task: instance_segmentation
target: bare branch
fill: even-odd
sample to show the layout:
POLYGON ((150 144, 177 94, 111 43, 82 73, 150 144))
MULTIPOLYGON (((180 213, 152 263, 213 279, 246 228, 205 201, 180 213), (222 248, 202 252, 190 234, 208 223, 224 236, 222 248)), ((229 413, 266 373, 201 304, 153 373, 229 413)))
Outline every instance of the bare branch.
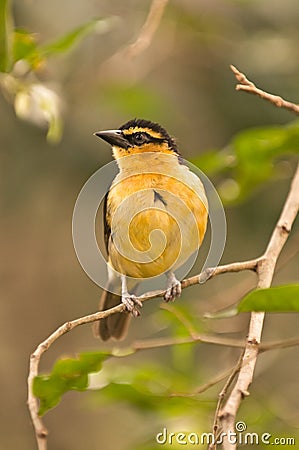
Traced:
MULTIPOLYGON (((197 336, 182 338, 165 338, 137 341, 128 349, 130 354, 142 350, 154 349, 164 347, 176 345, 182 345, 190 343, 202 343, 219 345, 240 348, 244 349, 244 342, 231 339, 223 339, 218 337, 201 335, 202 336, 197 336)), ((218 419, 219 412, 228 390, 239 371, 242 366, 244 351, 241 354, 237 363, 234 367, 221 373, 211 380, 195 389, 193 392, 172 392, 168 395, 172 397, 193 397, 199 395, 220 382, 228 378, 218 397, 218 401, 216 409, 213 430, 216 438, 218 435, 218 419)), ((271 342, 259 345, 259 353, 263 353, 272 350, 284 348, 288 348, 299 345, 299 337, 291 339, 271 342)), ((209 450, 214 450, 213 444, 209 450)), ((126 354, 126 350, 125 348, 124 354, 126 354)))
POLYGON ((187 330, 191 337, 197 337, 197 332, 190 320, 180 311, 172 304, 168 303, 161 303, 160 308, 168 311, 172 313, 184 327, 187 330))
MULTIPOLYGON (((115 77, 116 74, 121 73, 122 81, 124 76, 135 79, 136 75, 136 67, 133 63, 134 59, 147 49, 151 44, 162 19, 168 0, 153 0, 151 4, 149 12, 136 40, 133 43, 119 49, 101 64, 99 72, 102 77, 115 77), (122 68, 120 72, 118 68, 122 68)), ((145 70, 143 66, 140 73, 144 73, 145 70)))
POLYGON ((38 414, 39 408, 38 400, 33 393, 33 380, 38 374, 39 365, 41 357, 58 338, 80 325, 95 321, 98 315, 98 319, 104 318, 113 313, 123 310, 123 305, 119 305, 107 311, 98 312, 66 323, 61 326, 55 331, 45 340, 39 344, 35 351, 31 354, 28 381, 28 397, 27 402, 29 410, 35 431, 38 448, 40 450, 47 450, 47 430, 41 418, 38 414))
MULTIPOLYGON (((239 262, 232 263, 212 268, 208 268, 199 274, 189 278, 182 281, 182 289, 198 284, 203 283, 217 275, 234 272, 239 272, 247 270, 257 271, 257 268, 260 258, 256 258, 251 260, 239 262)), ((151 291, 144 294, 138 298, 142 301, 147 300, 158 297, 164 297, 166 290, 162 290, 160 291, 151 291)))
MULTIPOLYGON (((97 321, 116 313, 124 311, 125 307, 122 303, 108 310, 101 311, 67 322, 62 325, 40 344, 32 354, 30 358, 30 366, 28 380, 28 406, 29 410, 35 430, 39 450, 46 450, 46 444, 47 430, 41 418, 38 414, 39 407, 37 398, 33 394, 32 390, 33 380, 38 374, 40 360, 42 356, 58 338, 80 325, 97 321)), ((216 268, 207 269, 198 275, 182 281, 182 289, 183 289, 207 280, 219 274, 230 272, 237 272, 245 270, 252 270, 256 271, 259 259, 240 262, 219 266, 216 268)), ((244 344, 239 344, 232 340, 227 340, 205 337, 206 338, 195 336, 191 338, 191 342, 198 341, 213 343, 221 345, 240 346, 244 347, 244 344)), ((149 292, 139 297, 142 302, 155 298, 164 296, 165 290, 161 291, 157 291, 149 292)), ((155 347, 169 345, 161 340, 160 344, 154 343, 155 347)), ((146 346, 145 344, 143 348, 150 348, 150 343, 146 346)), ((135 349, 138 349, 135 344, 135 349)))
MULTIPOLYGON (((238 409, 243 398, 249 395, 248 389, 252 381, 256 364, 262 332, 265 313, 261 312, 251 313, 250 326, 241 368, 235 385, 227 400, 225 405, 218 415, 220 425, 224 433, 234 432, 234 426, 238 409)), ((258 278, 257 288, 267 288, 271 286, 273 276, 277 260, 290 232, 293 223, 298 213, 299 207, 299 164, 292 182, 290 190, 281 214, 271 237, 267 248, 263 256, 259 261, 257 270, 258 278)), ((225 439, 224 446, 224 450, 235 450, 236 445, 225 439)))
POLYGON ((259 346, 259 353, 262 353, 271 350, 287 348, 293 347, 299 345, 299 339, 298 337, 296 338, 288 339, 279 341, 266 343, 259 346))
POLYGON ((240 348, 244 348, 244 341, 234 339, 224 338, 216 336, 206 335, 197 335, 193 334, 189 337, 179 338, 161 338, 136 341, 133 343, 132 348, 134 350, 141 350, 158 348, 170 346, 183 344, 194 343, 198 342, 223 346, 240 348))
POLYGON ((239 84, 236 85, 236 90, 241 90, 256 95, 265 100, 269 101, 277 107, 286 109, 298 115, 299 115, 299 105, 293 103, 285 100, 282 97, 268 93, 256 87, 254 83, 247 79, 247 77, 242 73, 234 66, 230 65, 231 70, 233 71, 239 84))
MULTIPOLYGON (((253 312, 251 316, 248 335, 244 353, 242 363, 236 383, 229 396, 224 407, 218 414, 218 421, 224 433, 234 432, 234 425, 236 420, 236 416, 242 399, 249 395, 248 389, 253 379, 254 372, 259 351, 265 313, 261 312, 253 312)), ((267 288, 271 286, 273 276, 277 261, 281 251, 289 235, 293 223, 298 213, 299 207, 299 165, 298 165, 285 203, 280 217, 273 232, 264 255, 258 260, 257 271, 258 279, 257 288, 267 288)), ((276 106, 284 108, 299 115, 299 106, 293 103, 286 101, 280 97, 266 92, 256 87, 254 83, 248 80, 246 76, 235 67, 231 65, 231 69, 235 75, 238 82, 236 89, 245 91, 256 95, 270 102, 276 106)), ((236 444, 233 444, 226 438, 223 444, 224 450, 236 450, 236 444)), ((215 425, 218 426, 217 420, 215 425)))
POLYGON ((145 22, 141 30, 139 35, 134 43, 128 46, 125 50, 126 54, 131 58, 133 58, 148 48, 151 43, 154 36, 158 28, 160 23, 166 6, 169 0, 153 0, 150 9, 149 13, 145 22))
POLYGON ((169 395, 172 397, 193 397, 198 395, 206 391, 220 382, 224 380, 231 375, 232 372, 235 371, 237 366, 234 366, 234 367, 224 371, 211 380, 195 389, 195 391, 190 393, 178 392, 174 392, 169 395))
MULTIPOLYGON (((228 390, 233 382, 236 376, 240 370, 243 361, 244 351, 240 354, 240 355, 237 363, 234 368, 230 371, 229 376, 224 386, 218 396, 218 400, 215 412, 213 427, 213 433, 215 440, 214 442, 217 442, 217 438, 219 433, 218 426, 218 419, 220 410, 223 402, 228 390)), ((216 449, 216 445, 217 444, 213 443, 209 446, 209 450, 214 450, 216 449)))
MULTIPOLYGON (((160 338, 135 341, 129 349, 129 354, 136 351, 160 348, 176 345, 180 345, 192 343, 203 343, 244 349, 244 341, 219 337, 211 335, 193 335, 193 336, 182 338, 160 338)), ((259 345, 259 353, 263 353, 268 351, 299 346, 299 336, 294 338, 271 342, 264 343, 259 345)))

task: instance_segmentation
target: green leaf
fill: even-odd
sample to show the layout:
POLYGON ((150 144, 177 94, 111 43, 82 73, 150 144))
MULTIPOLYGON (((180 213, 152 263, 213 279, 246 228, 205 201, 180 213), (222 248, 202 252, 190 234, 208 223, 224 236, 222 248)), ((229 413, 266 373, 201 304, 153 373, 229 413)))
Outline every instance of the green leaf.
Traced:
POLYGON ((11 67, 11 59, 12 61, 11 52, 12 29, 13 27, 12 22, 12 18, 10 6, 10 0, 1 0, 0 3, 0 72, 9 72, 11 67))
POLYGON ((112 18, 107 19, 93 19, 87 23, 80 26, 65 35, 52 43, 43 46, 39 46, 37 41, 36 34, 23 29, 16 29, 13 34, 13 47, 12 55, 14 63, 20 60, 25 60, 33 70, 37 69, 44 60, 47 57, 69 51, 87 35, 95 31, 105 31, 109 29, 112 18))
POLYGON ((14 63, 20 60, 26 60, 32 69, 36 69, 44 60, 39 49, 38 48, 38 44, 36 38, 36 34, 31 33, 23 29, 16 29, 13 35, 13 61, 14 63))
POLYGON ((291 284, 293 285, 288 285, 276 287, 272 287, 267 289, 259 289, 251 292, 243 298, 238 306, 238 312, 258 311, 275 312, 299 312, 299 284, 291 284))
POLYGON ((274 162, 278 157, 299 153, 299 123, 297 121, 285 127, 272 127, 251 129, 243 131, 236 136, 231 143, 233 151, 236 156, 235 178, 239 185, 240 191, 240 197, 246 196, 249 193, 257 186, 268 180, 274 173, 274 162))
POLYGON ((62 53, 68 52, 84 38, 91 33, 95 31, 103 29, 104 31, 109 28, 109 23, 112 19, 95 18, 90 21, 76 28, 70 32, 53 42, 40 48, 41 52, 46 56, 50 56, 62 53))
POLYGON ((78 358, 68 358, 59 360, 55 363, 52 371, 50 374, 37 376, 34 380, 33 385, 33 394, 40 399, 40 405, 39 414, 42 415, 59 403, 63 394, 71 390, 75 390, 84 391, 88 386, 88 373, 97 372, 101 370, 102 364, 111 354, 107 352, 91 352, 89 353, 83 353, 78 356, 78 358))
POLYGON ((226 203, 233 203, 244 199, 250 195, 253 191, 272 177, 279 174, 279 166, 274 164, 278 159, 285 158, 299 154, 299 122, 296 121, 286 126, 278 126, 254 128, 242 131, 236 135, 225 149, 221 150, 211 150, 204 153, 194 160, 194 163, 209 175, 222 175, 225 177, 220 180, 218 188, 220 194, 226 203))

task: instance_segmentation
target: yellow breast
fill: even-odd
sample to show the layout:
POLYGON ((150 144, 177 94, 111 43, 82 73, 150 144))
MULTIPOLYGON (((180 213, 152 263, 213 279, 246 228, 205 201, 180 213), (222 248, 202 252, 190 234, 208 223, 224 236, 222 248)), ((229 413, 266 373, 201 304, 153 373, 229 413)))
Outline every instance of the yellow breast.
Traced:
POLYGON ((207 202, 201 182, 186 166, 172 164, 163 169, 163 173, 147 172, 130 174, 128 170, 121 172, 114 182, 109 193, 107 207, 107 220, 111 230, 111 237, 109 243, 109 258, 112 265, 117 271, 131 277, 144 278, 155 276, 176 268, 183 264, 200 246, 207 226, 207 202))

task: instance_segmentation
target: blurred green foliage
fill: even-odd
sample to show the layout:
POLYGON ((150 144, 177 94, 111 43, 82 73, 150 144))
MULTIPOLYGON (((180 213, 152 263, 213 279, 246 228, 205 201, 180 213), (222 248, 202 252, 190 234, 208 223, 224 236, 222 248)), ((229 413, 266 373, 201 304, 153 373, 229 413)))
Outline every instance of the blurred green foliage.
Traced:
POLYGON ((264 183, 275 177, 279 177, 283 167, 279 167, 276 163, 280 160, 287 160, 290 156, 299 154, 299 122, 295 121, 285 126, 262 127, 244 130, 236 134, 230 143, 223 150, 219 149, 205 152, 192 161, 210 176, 216 176, 224 173, 226 177, 235 182, 233 183, 220 186, 219 192, 224 202, 229 204, 243 201, 264 183))
MULTIPOLYGON (((259 76, 260 85, 278 94, 295 96, 298 91, 297 81, 298 63, 297 54, 298 26, 295 11, 299 2, 274 3, 269 11, 269 2, 170 2, 152 50, 140 57, 135 66, 126 61, 117 62, 107 74, 98 61, 106 61, 122 46, 130 41, 146 16, 149 2, 100 2, 102 18, 97 19, 98 9, 88 18, 79 16, 80 24, 69 26, 68 11, 59 6, 53 15, 66 25, 61 34, 55 26, 45 36, 38 6, 2 0, 0 6, 0 85, 6 101, 12 104, 18 117, 46 129, 48 141, 59 144, 50 153, 35 129, 12 125, 4 147, 4 162, 8 161, 8 198, 11 214, 5 225, 6 235, 11 235, 5 260, 8 276, 19 289, 15 296, 23 302, 6 301, 3 308, 18 307, 12 314, 13 323, 19 318, 18 328, 9 326, 7 342, 14 343, 14 350, 8 352, 5 340, 2 349, 4 357, 16 357, 15 365, 7 368, 9 393, 19 388, 19 404, 9 396, 9 403, 19 409, 24 406, 23 375, 13 388, 11 382, 20 371, 20 354, 27 356, 33 345, 63 318, 67 320, 74 310, 83 314, 97 302, 98 291, 91 288, 78 269, 72 249, 66 249, 72 209, 80 184, 106 158, 87 141, 98 125, 117 126, 119 121, 141 115, 166 124, 184 143, 183 154, 196 149, 191 160, 213 179, 230 215, 230 232, 233 242, 225 258, 246 258, 248 251, 260 251, 282 205, 272 197, 273 180, 290 179, 299 148, 299 122, 288 122, 291 117, 259 100, 233 93, 235 79, 224 67, 236 62, 259 76), (92 36, 113 30, 115 12, 122 17, 117 32, 93 45, 92 36), (34 27, 24 27, 22 21, 26 22, 36 7, 34 27), (207 134, 211 136, 215 149, 206 151, 207 134), (20 353, 20 345, 27 331, 27 348, 20 353), (46 303, 49 317, 40 320, 46 303), (69 104, 69 114, 64 113, 64 104, 69 104), (16 11, 18 20, 14 20, 12 5, 16 11), (13 264, 19 271, 8 271, 13 264), (66 290, 65 303, 60 301, 66 290), (69 56, 75 46, 78 52, 69 56), (63 136, 63 120, 67 128, 63 136), (89 45, 80 49, 87 40, 89 45)), ((132 349, 80 353, 78 358, 60 359, 34 381, 34 393, 40 400, 40 415, 58 404, 63 394, 70 391, 90 391, 90 404, 96 404, 95 429, 101 439, 107 424, 110 406, 116 405, 107 432, 115 434, 115 421, 123 422, 125 431, 137 417, 146 416, 147 429, 140 430, 138 448, 161 448, 153 442, 153 435, 165 422, 174 431, 196 426, 196 432, 210 430, 220 385, 200 395, 196 393, 199 387, 237 361, 238 355, 233 349, 216 351, 200 344, 174 345, 158 354, 147 350, 136 352, 132 349), (98 410, 104 411, 99 421, 98 410)), ((242 409, 242 418, 254 425, 256 430, 295 431, 292 426, 299 417, 293 393, 298 384, 284 383, 285 376, 297 383, 296 369, 285 370, 282 356, 262 364, 257 376, 255 392, 242 409)), ((202 285, 198 295, 209 307, 189 303, 196 296, 189 291, 184 308, 177 305, 171 310, 155 311, 153 333, 175 339, 189 335, 190 331, 243 334, 246 329, 246 314, 238 314, 230 326, 202 319, 202 308, 221 309, 232 301, 232 282, 222 280, 208 291, 202 285)), ((250 292, 239 304, 239 312, 255 310, 298 311, 298 284, 250 292)), ((63 426, 50 435, 65 436, 68 421, 78 448, 82 448, 74 425, 63 413, 70 402, 63 402, 54 414, 63 426)), ((287 316, 271 327, 272 336, 287 334, 293 328, 297 331, 297 321, 287 316)), ((84 340, 74 338, 75 354, 77 346, 99 346, 84 335, 84 340)), ((15 413, 8 423, 13 425, 9 438, 13 435, 17 421, 15 413)), ((284 283, 292 283, 294 272, 284 274, 284 283)), ((70 2, 69 6, 73 11, 80 2, 70 2)), ((48 13, 51 2, 40 6, 48 13)), ((82 3, 80 12, 89 6, 89 2, 82 3)), ((20 442, 9 447, 27 447, 20 442)), ((289 368, 297 358, 289 358, 289 368)), ((10 299, 11 293, 8 289, 5 298, 10 299)), ((237 291, 237 300, 244 296, 237 291)), ((81 406, 79 424, 83 419, 81 406)), ((274 191, 278 197, 280 185, 274 191)), ((144 334, 147 328, 139 325, 144 334)))
POLYGON ((94 18, 88 22, 76 28, 70 32, 53 42, 49 44, 41 46, 40 50, 43 55, 47 57, 54 56, 58 54, 68 52, 74 48, 74 46, 79 44, 81 40, 88 36, 90 33, 108 30, 110 25, 110 21, 113 21, 113 19, 98 18, 94 18))
POLYGON ((10 0, 0 2, 0 73, 0 85, 6 96, 14 105, 15 111, 18 117, 42 127, 48 127, 47 138, 52 143, 58 143, 62 136, 62 102, 55 90, 39 79, 39 72, 47 63, 48 58, 70 52, 80 41, 93 32, 101 33, 107 31, 113 23, 114 19, 94 18, 50 43, 43 45, 39 44, 36 33, 20 28, 14 27, 10 0))
POLYGON ((102 26, 107 28, 109 20, 107 19, 102 19, 92 19, 88 22, 80 26, 53 42, 44 45, 40 45, 37 39, 37 35, 26 30, 16 28, 12 35, 13 46, 12 49, 12 66, 19 61, 27 62, 32 71, 38 70, 41 64, 46 64, 46 59, 50 57, 65 53, 69 53, 75 46, 79 44, 81 40, 88 36, 89 34, 100 30, 102 26))
POLYGON ((12 57, 13 55, 12 63, 14 64, 19 61, 26 61, 29 67, 33 70, 37 69, 43 61, 43 57, 38 45, 37 38, 35 34, 31 33, 24 29, 15 29, 13 36, 13 40, 12 57))
MULTIPOLYGON (((142 365, 136 369, 128 371, 126 380, 122 371, 121 378, 114 374, 99 391, 101 401, 115 401, 126 402, 142 411, 156 411, 162 413, 165 409, 168 415, 179 414, 188 406, 194 408, 194 397, 187 394, 173 394, 180 389, 190 390, 195 381, 198 381, 195 369, 193 356, 195 344, 184 344, 177 345, 173 344, 172 348, 173 358, 173 369, 170 367, 142 365)), ((89 388, 87 375, 94 372, 98 372, 102 367, 102 363, 110 356, 117 356, 117 353, 99 352, 101 353, 81 353, 78 359, 61 359, 56 362, 50 374, 39 376, 35 378, 33 389, 35 394, 40 400, 40 414, 42 415, 49 409, 57 405, 62 395, 70 390, 85 390, 89 388)), ((213 318, 231 317, 238 313, 254 311, 279 312, 299 312, 299 285, 293 284, 284 286, 277 286, 266 289, 257 289, 247 294, 240 302, 238 307, 215 315, 213 318)), ((174 307, 170 317, 171 328, 174 338, 185 336, 189 334, 185 326, 186 322, 194 334, 199 321, 191 316, 190 312, 183 313, 182 307, 174 307), (178 323, 176 315, 180 316, 183 321, 178 323)), ((134 353, 134 349, 129 349, 118 356, 128 356, 134 353)))
POLYGON ((107 352, 86 352, 78 356, 78 358, 64 358, 57 361, 54 365, 51 374, 38 376, 34 378, 33 389, 34 395, 40 399, 40 405, 39 414, 42 415, 47 411, 57 405, 60 401, 62 395, 68 391, 74 390, 81 391, 85 390, 88 386, 88 373, 97 372, 101 370, 102 364, 111 354, 107 352))

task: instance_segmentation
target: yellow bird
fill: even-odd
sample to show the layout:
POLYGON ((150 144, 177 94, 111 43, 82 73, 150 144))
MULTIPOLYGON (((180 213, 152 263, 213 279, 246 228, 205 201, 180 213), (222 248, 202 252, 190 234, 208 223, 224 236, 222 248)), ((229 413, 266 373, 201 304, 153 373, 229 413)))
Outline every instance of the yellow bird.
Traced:
POLYGON ((119 167, 119 172, 113 181, 104 201, 104 235, 108 258, 108 283, 100 301, 100 309, 105 310, 124 302, 128 313, 116 313, 96 323, 95 334, 105 340, 110 338, 123 339, 126 335, 131 315, 136 316, 140 314, 139 309, 142 305, 135 294, 138 281, 165 274, 167 278, 165 301, 172 301, 181 294, 181 284, 173 272, 200 248, 206 230, 208 213, 208 204, 203 185, 199 178, 187 168, 174 140, 160 124, 141 119, 135 119, 126 123, 116 130, 101 131, 94 134, 112 145, 113 155, 119 167))

